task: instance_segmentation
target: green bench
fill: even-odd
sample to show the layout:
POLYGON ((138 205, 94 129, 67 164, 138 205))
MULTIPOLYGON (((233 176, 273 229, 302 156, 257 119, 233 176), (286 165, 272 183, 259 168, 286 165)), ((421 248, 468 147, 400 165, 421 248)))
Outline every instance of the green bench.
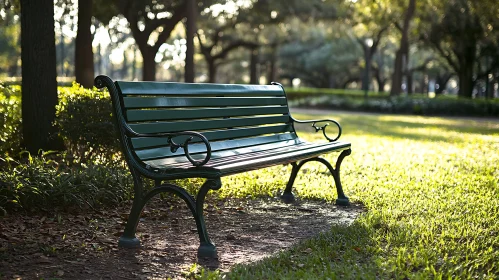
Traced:
POLYGON ((343 192, 340 180, 340 166, 344 158, 352 152, 350 143, 337 141, 341 134, 341 126, 335 120, 320 120, 298 121, 291 116, 283 87, 279 84, 265 85, 242 85, 185 83, 112 81, 109 77, 100 75, 94 80, 97 88, 107 87, 112 99, 114 120, 117 124, 122 150, 134 180, 134 198, 132 208, 123 234, 119 240, 119 246, 131 248, 141 246, 135 234, 143 207, 154 196, 163 192, 173 193, 184 200, 194 216, 200 240, 198 257, 216 257, 216 247, 210 240, 205 226, 203 207, 206 193, 222 188, 221 177, 277 165, 291 164, 292 168, 289 181, 281 197, 286 202, 293 202, 292 187, 297 173, 305 162, 314 161, 323 162, 333 175, 338 196, 335 203, 348 206, 349 201, 343 192), (294 127, 295 123, 310 123, 317 132, 322 131, 326 139, 325 143, 311 143, 298 138, 294 127), (173 184, 169 181, 184 178, 206 178, 195 198, 180 186, 173 184), (332 152, 341 152, 334 167, 320 156, 332 152), (153 179, 156 187, 146 192, 143 187, 143 178, 153 179), (331 138, 325 132, 329 123, 334 125, 335 136, 331 138))

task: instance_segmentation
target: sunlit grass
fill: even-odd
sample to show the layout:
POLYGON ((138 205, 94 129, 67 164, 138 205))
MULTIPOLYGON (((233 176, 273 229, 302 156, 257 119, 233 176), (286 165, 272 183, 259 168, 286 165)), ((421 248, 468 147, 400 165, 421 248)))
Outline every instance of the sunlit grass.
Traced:
MULTIPOLYGON (((335 115, 330 116, 341 121, 344 128, 342 139, 352 143, 353 154, 346 158, 342 166, 342 178, 345 191, 352 201, 363 203, 368 210, 349 227, 335 226, 329 232, 278 255, 253 265, 237 266, 227 276, 231 279, 342 279, 346 278, 371 279, 426 279, 459 278, 498 279, 499 269, 499 121, 474 121, 470 120, 398 116, 345 114, 335 115)), ((253 197, 263 195, 274 195, 284 187, 289 175, 290 167, 275 167, 224 179, 220 195, 225 196, 253 197)), ((335 193, 331 186, 333 178, 324 174, 325 169, 321 165, 310 163, 295 182, 295 192, 300 198, 334 200, 335 193)), ((306 132, 300 125, 301 137, 311 140, 322 140, 321 134, 306 132)), ((320 118, 328 116, 296 116, 301 119, 320 118)), ((326 157, 333 161, 338 154, 333 154, 326 157)), ((205 277, 217 276, 209 273, 205 277)))

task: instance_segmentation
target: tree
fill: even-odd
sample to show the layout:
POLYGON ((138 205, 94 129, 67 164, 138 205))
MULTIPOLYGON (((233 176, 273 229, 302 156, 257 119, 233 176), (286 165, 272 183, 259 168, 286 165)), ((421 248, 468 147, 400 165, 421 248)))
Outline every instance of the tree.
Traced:
POLYGON ((35 1, 27 0, 20 0, 21 11, 22 87, 22 108, 23 130, 23 139, 25 148, 32 154, 37 154, 40 149, 46 150, 58 148, 51 134, 55 131, 52 125, 55 118, 55 107, 57 103, 56 59, 55 48, 54 15, 54 7, 53 0, 39 0, 35 1))
POLYGON ((403 76, 406 72, 406 68, 408 63, 409 57, 409 35, 410 25, 415 13, 416 7, 416 0, 410 0, 406 10, 402 25, 396 23, 397 28, 400 30, 401 34, 400 46, 396 54, 393 74, 392 77, 392 84, 390 94, 391 96, 400 94, 401 90, 403 76))
POLYGON ((184 78, 185 82, 190 82, 190 83, 194 82, 195 71, 194 64, 194 55, 195 51, 194 46, 194 39, 196 32, 197 3, 196 0, 186 0, 187 4, 186 9, 187 7, 186 34, 186 50, 185 69, 184 78))
POLYGON ((17 18, 18 11, 15 10, 15 6, 7 1, 0 7, 0 28, 3 32, 0 32, 0 71, 5 72, 11 77, 16 77, 18 74, 18 63, 20 56, 20 25, 18 17, 17 18))
POLYGON ((472 98, 476 81, 482 77, 486 76, 499 66, 498 42, 499 38, 499 19, 493 7, 496 5, 495 1, 481 1, 453 0, 451 1, 437 1, 425 11, 424 20, 428 27, 423 30, 421 36, 440 56, 444 58, 457 75, 459 82, 459 96, 465 98, 472 98), (487 65, 480 65, 480 61, 488 61, 487 65))
POLYGON ((93 0, 78 0, 78 29, 75 44, 75 74, 76 82, 87 88, 93 87, 94 73, 94 60, 92 46, 92 42, 91 25, 93 0))
POLYGON ((143 58, 143 80, 148 81, 154 81, 156 78, 156 66, 155 57, 160 47, 170 36, 175 26, 186 16, 186 1, 155 1, 149 0, 145 1, 125 0, 114 0, 115 5, 128 21, 134 38, 143 58))

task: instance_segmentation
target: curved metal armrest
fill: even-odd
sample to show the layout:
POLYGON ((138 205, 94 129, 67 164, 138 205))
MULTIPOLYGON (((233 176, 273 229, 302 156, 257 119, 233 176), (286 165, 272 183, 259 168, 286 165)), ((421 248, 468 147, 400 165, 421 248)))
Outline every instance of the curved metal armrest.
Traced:
POLYGON ((146 134, 142 133, 138 133, 134 131, 126 124, 125 128, 127 136, 140 137, 165 137, 170 145, 170 149, 172 153, 175 153, 179 148, 183 148, 186 157, 193 165, 197 167, 202 166, 210 160, 211 156, 211 146, 207 138, 203 135, 199 133, 191 131, 186 131, 175 133, 148 133, 146 134), (207 150, 205 158, 201 161, 197 161, 192 158, 187 147, 194 137, 200 138, 205 145, 207 150), (190 136, 182 143, 176 143, 171 139, 178 136, 190 136))
POLYGON ((342 131, 342 129, 340 125, 337 121, 331 119, 311 120, 297 120, 292 117, 291 117, 294 122, 299 123, 312 123, 312 127, 317 131, 315 132, 322 130, 324 136, 329 142, 333 142, 339 139, 341 135, 342 131), (316 126, 316 123, 320 123, 321 122, 331 122, 335 124, 336 125, 338 129, 338 133, 336 137, 332 138, 328 137, 326 131, 326 127, 330 124, 328 123, 324 124, 323 126, 316 126))

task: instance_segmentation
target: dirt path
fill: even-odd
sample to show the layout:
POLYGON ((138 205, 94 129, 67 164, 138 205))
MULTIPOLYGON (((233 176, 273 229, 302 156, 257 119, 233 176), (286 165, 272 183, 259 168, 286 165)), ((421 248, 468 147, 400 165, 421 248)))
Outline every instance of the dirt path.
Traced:
POLYGON ((198 263, 210 269, 218 269, 226 271, 236 264, 253 262, 287 248, 303 239, 309 238, 329 229, 332 224, 349 224, 363 211, 361 206, 339 207, 329 203, 314 201, 303 201, 287 206, 276 199, 264 200, 234 200, 209 203, 206 212, 207 226, 212 239, 217 245, 219 258, 215 260, 198 260, 196 256, 198 240, 194 222, 185 206, 177 201, 154 201, 144 212, 138 231, 143 248, 135 250, 117 248, 117 239, 123 229, 126 214, 129 210, 128 205, 114 209, 98 212, 93 211, 88 215, 72 215, 65 213, 50 216, 39 214, 30 216, 22 215, 14 215, 0 218, 0 279, 166 279, 170 277, 174 279, 189 278, 189 269, 193 264, 198 263))

